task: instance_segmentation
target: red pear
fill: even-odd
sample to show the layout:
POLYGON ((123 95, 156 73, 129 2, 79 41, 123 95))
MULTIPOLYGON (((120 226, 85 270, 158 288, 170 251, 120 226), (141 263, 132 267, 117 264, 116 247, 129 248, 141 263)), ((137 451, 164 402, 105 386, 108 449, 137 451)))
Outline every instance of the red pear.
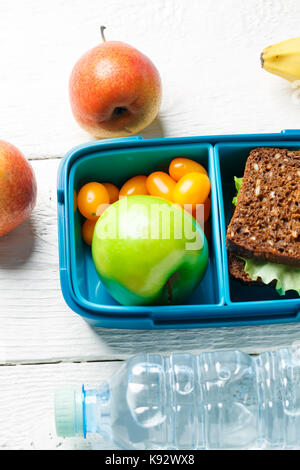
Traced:
POLYGON ((84 54, 75 65, 71 74, 69 86, 71 105, 72 111, 77 122, 86 130, 97 138, 102 138, 128 136, 141 131, 153 121, 158 113, 161 101, 161 82, 159 73, 150 59, 133 47, 124 43, 115 41, 105 41, 102 28, 102 35, 104 42, 84 54))
POLYGON ((32 168, 23 155, 17 148, 10 144, 0 140, 0 237, 23 222, 31 214, 36 202, 37 187, 34 173, 32 168))

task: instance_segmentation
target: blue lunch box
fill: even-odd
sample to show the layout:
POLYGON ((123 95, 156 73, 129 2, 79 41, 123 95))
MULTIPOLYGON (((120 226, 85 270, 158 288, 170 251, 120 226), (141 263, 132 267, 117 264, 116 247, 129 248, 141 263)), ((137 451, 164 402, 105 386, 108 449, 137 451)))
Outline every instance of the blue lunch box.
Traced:
POLYGON ((123 329, 167 329, 236 326, 256 324, 295 322, 300 320, 300 297, 294 292, 289 292, 284 297, 280 297, 275 290, 267 287, 245 286, 236 281, 229 279, 226 246, 225 247, 226 228, 232 215, 232 199, 235 194, 234 176, 243 176, 246 162, 251 149, 262 146, 300 149, 300 130, 286 130, 276 134, 232 135, 150 139, 143 140, 140 136, 98 141, 81 145, 69 151, 62 161, 58 173, 58 228, 60 275, 63 295, 68 306, 93 326, 123 329), (164 306, 127 307, 119 304, 111 297, 101 283, 95 269, 90 248, 82 239, 81 232, 82 218, 74 206, 74 196, 85 183, 92 181, 108 181, 120 187, 127 179, 138 174, 147 174, 158 170, 167 171, 170 161, 177 156, 184 156, 197 161, 207 168, 211 182, 211 192, 212 210, 211 214, 212 234, 209 246, 210 255, 208 268, 205 277, 197 289, 184 305, 164 306))

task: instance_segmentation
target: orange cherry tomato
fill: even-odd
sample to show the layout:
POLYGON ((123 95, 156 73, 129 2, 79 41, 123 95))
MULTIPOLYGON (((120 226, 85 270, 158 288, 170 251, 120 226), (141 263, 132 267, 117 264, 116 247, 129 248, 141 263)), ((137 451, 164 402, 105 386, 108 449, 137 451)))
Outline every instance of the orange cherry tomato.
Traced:
POLYGON ((126 182, 125 183, 120 190, 119 197, 123 197, 137 195, 149 195, 146 184, 147 176, 143 175, 139 175, 130 179, 126 182))
POLYGON ((206 170, 202 165, 197 162, 187 158, 182 157, 178 157, 178 158, 173 159, 169 167, 169 173, 173 180, 178 181, 184 176, 189 173, 199 172, 200 173, 207 175, 207 171, 206 170))
POLYGON ((207 175, 200 173, 193 172, 186 175, 179 180, 176 185, 173 191, 173 198, 174 202, 182 206, 187 205, 192 205, 193 210, 196 210, 198 204, 204 204, 210 192, 211 186, 210 181, 207 175))
POLYGON ((206 221, 204 227, 204 231, 207 241, 209 241, 211 237, 211 234, 212 230, 210 221, 206 221))
POLYGON ((92 244, 93 236, 95 227, 97 220, 92 220, 86 219, 82 227, 82 236, 85 243, 91 246, 92 244))
POLYGON ((102 183, 105 188, 107 189, 109 196, 110 200, 110 204, 112 204, 118 200, 119 198, 119 191, 118 187, 113 184, 109 183, 102 183))
POLYGON ((81 214, 86 218, 92 220, 97 220, 107 207, 109 205, 110 201, 109 195, 107 190, 102 183, 92 182, 83 186, 80 190, 77 198, 77 202, 78 208, 81 214))
POLYGON ((153 173, 148 176, 146 184, 148 191, 150 195, 163 198, 168 200, 173 201, 173 191, 175 187, 176 183, 168 174, 164 172, 159 171, 153 173))
POLYGON ((73 190, 73 207, 74 213, 76 212, 77 208, 77 194, 75 190, 73 190))
POLYGON ((211 210, 211 201, 209 197, 208 197, 205 202, 204 205, 204 222, 207 222, 210 216, 211 210))
POLYGON ((211 201, 209 197, 208 197, 204 203, 204 212, 203 214, 201 206, 195 208, 194 206, 192 209, 192 214, 193 216, 200 224, 201 225, 206 222, 209 218, 211 210, 211 201))

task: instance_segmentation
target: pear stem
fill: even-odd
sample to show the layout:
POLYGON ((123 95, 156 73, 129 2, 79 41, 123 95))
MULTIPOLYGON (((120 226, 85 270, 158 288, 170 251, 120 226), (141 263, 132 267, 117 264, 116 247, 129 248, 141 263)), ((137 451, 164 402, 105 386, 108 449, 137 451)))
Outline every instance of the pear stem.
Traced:
POLYGON ((100 28, 101 34, 101 35, 103 42, 106 42, 106 37, 105 39, 104 31, 106 28, 106 27, 102 25, 100 28))

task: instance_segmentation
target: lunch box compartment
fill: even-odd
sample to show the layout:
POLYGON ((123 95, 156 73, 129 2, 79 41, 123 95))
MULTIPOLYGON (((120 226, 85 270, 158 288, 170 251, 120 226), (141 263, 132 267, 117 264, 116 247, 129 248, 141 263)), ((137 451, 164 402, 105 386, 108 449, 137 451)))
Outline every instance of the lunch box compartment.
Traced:
POLYGON ((135 141, 139 146, 132 144, 130 148, 109 148, 108 141, 91 146, 87 145, 85 153, 78 155, 74 152, 67 179, 67 199, 64 203, 66 226, 66 232, 69 239, 69 245, 66 254, 69 267, 68 273, 70 277, 71 295, 79 307, 92 314, 100 320, 103 316, 110 315, 110 321, 120 328, 131 316, 130 327, 137 328, 142 327, 145 319, 151 322, 177 321, 188 322, 204 317, 213 311, 217 312, 216 308, 224 304, 223 274, 222 273, 218 207, 215 183, 215 176, 213 149, 212 145, 208 143, 182 143, 177 139, 178 143, 161 145, 157 145, 152 141, 135 141), (164 306, 127 307, 119 304, 110 296, 100 281, 94 266, 91 254, 91 248, 84 243, 81 234, 81 227, 84 220, 74 205, 74 194, 78 192, 83 185, 91 181, 110 182, 120 187, 128 179, 139 174, 149 174, 154 171, 168 171, 169 165, 173 158, 180 156, 190 158, 202 164, 208 171, 212 186, 211 192, 212 210, 211 220, 212 228, 212 235, 209 244, 209 264, 204 279, 196 290, 184 305, 164 306))
POLYGON ((228 268, 228 260, 225 240, 227 228, 233 214, 234 208, 232 200, 237 194, 234 181, 234 177, 243 177, 246 164, 249 155, 252 150, 258 147, 267 147, 288 148, 292 150, 298 150, 300 147, 300 142, 281 142, 271 141, 259 142, 227 143, 219 143, 214 147, 217 186, 220 214, 220 224, 224 275, 225 301, 228 306, 240 304, 240 309, 244 308, 245 303, 252 305, 254 310, 259 311, 266 309, 270 311, 277 309, 279 305, 282 310, 286 308, 291 309, 300 307, 300 302, 298 294, 294 291, 290 291, 284 296, 280 296, 274 288, 265 286, 257 286, 245 285, 238 281, 230 278, 228 268))

